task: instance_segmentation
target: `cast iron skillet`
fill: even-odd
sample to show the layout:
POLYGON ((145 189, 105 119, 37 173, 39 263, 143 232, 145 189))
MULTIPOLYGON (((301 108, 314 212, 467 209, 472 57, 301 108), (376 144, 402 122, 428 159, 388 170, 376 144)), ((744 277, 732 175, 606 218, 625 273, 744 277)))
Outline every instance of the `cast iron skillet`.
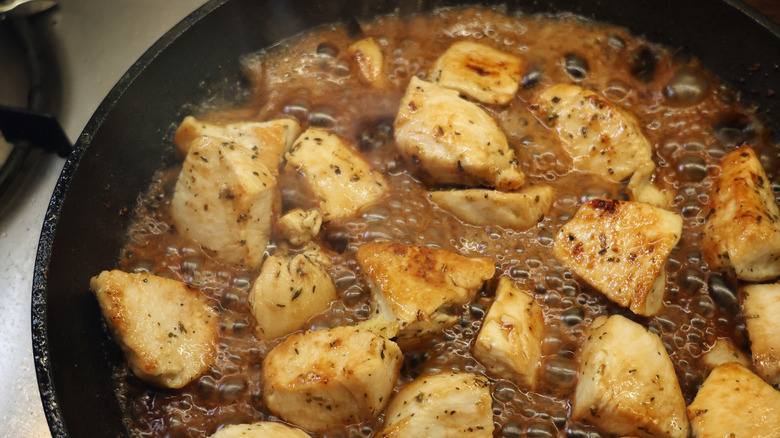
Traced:
MULTIPOLYGON (((322 0, 319 4, 309 0, 213 0, 181 22, 144 54, 111 91, 87 125, 56 186, 43 227, 35 269, 33 291, 33 341, 36 366, 42 400, 53 437, 96 437, 119 436, 128 434, 112 390, 111 371, 124 363, 121 353, 103 331, 98 305, 88 290, 89 278, 102 270, 114 267, 133 206, 156 170, 173 163, 173 148, 160 146, 184 115, 183 104, 202 101, 212 92, 203 83, 229 84, 242 83, 237 64, 240 55, 260 49, 317 24, 365 18, 398 10, 403 14, 462 3, 457 0, 322 0)), ((508 9, 529 12, 571 11, 601 21, 622 25, 654 42, 688 49, 711 70, 741 91, 744 99, 758 104, 777 130, 780 126, 780 95, 780 67, 780 28, 735 0, 710 1, 692 0, 508 0, 508 9)))

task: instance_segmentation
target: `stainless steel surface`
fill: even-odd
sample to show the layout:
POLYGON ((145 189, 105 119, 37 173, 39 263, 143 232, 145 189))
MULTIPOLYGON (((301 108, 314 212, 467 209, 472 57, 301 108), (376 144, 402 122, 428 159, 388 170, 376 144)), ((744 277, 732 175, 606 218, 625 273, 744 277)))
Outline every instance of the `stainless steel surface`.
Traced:
POLYGON ((0 3, 0 19, 5 18, 16 18, 29 16, 46 10, 51 8, 57 4, 57 0, 13 0, 8 2, 0 3))
MULTIPOLYGON (((32 355, 30 328, 31 284, 38 239, 48 202, 64 161, 53 154, 36 154, 27 162, 12 199, 4 199, 0 219, 0 334, 0 435, 12 437, 50 437, 40 400, 32 355)), ((62 77, 62 105, 60 120, 69 138, 74 142, 92 114, 113 85, 141 54, 171 27, 202 4, 206 0, 65 0, 54 10, 46 12, 46 25, 52 29, 62 77)))

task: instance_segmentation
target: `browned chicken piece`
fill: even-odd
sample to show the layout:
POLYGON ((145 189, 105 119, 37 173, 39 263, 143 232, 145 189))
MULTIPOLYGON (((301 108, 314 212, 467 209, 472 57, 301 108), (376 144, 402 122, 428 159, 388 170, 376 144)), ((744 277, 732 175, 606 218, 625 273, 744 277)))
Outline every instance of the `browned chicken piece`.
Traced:
POLYGON ((714 184, 710 199, 710 210, 705 221, 702 248, 713 266, 721 268, 733 268, 738 278, 747 281, 766 281, 780 276, 780 211, 772 189, 772 185, 753 149, 745 144, 725 156, 721 162, 721 172, 714 184))
POLYGON ((681 237, 682 219, 680 215, 643 203, 596 199, 583 204, 573 218, 560 229, 554 241, 553 249, 555 257, 615 303, 631 309, 634 313, 648 316, 657 313, 662 307, 665 288, 665 261, 681 237))
POLYGON ((276 179, 270 169, 256 158, 250 150, 242 147, 232 147, 219 139, 203 136, 192 141, 176 184, 171 205, 171 215, 174 226, 182 233, 196 240, 205 248, 215 252, 218 258, 228 263, 237 264, 251 270, 258 269, 271 236, 271 228, 281 208, 281 199, 276 179))
POLYGON ((204 373, 216 361, 216 347, 218 336, 217 317, 205 297, 200 291, 182 282, 145 273, 127 273, 117 270, 103 272, 91 279, 90 287, 97 299, 106 322, 123 351, 134 374, 148 383, 165 388, 181 388, 204 373))
POLYGON ((486 45, 470 41, 461 41, 452 45, 436 62, 432 68, 431 73, 432 81, 443 87, 453 89, 467 96, 486 104, 507 105, 517 92, 522 75, 523 61, 518 57, 498 50, 486 45))
POLYGON ((262 375, 264 400, 269 410, 277 416, 306 430, 315 432, 322 431, 332 426, 354 424, 370 420, 379 414, 388 402, 400 373, 403 356, 396 343, 357 327, 337 327, 330 329, 293 334, 271 351, 263 362, 262 375))
POLYGON ((534 186, 525 188, 518 192, 504 192, 486 189, 477 189, 434 191, 428 194, 429 198, 441 208, 449 211, 465 223, 484 226, 489 225, 519 230, 525 230, 537 224, 549 210, 553 202, 553 189, 549 186, 534 186))
POLYGON ((376 87, 382 87, 386 84, 386 79, 384 71, 384 57, 378 43, 373 38, 369 37, 360 40, 349 46, 348 51, 355 63, 357 64, 361 80, 376 87))
POLYGON ((273 227, 274 236, 278 239, 287 239, 292 245, 301 245, 311 241, 316 236, 319 234, 323 220, 320 211, 315 209, 309 210, 304 210, 299 208, 295 208, 282 216, 276 221, 273 227))
POLYGON ((744 286, 744 299, 742 305, 742 313, 745 319, 745 323, 751 345, 753 364, 757 374, 767 382, 775 387, 780 387, 780 317, 780 283, 773 284, 756 284, 744 286))
POLYGON ((451 311, 453 307, 460 306, 472 300, 485 281, 491 278, 495 271, 494 263, 484 258, 469 258, 448 251, 415 246, 393 241, 376 241, 363 244, 357 249, 356 260, 371 281, 375 310, 375 315, 363 325, 381 335, 390 338, 398 336, 399 345, 409 345, 451 326, 458 321, 459 316, 451 311))
POLYGON ((732 341, 727 338, 720 338, 715 341, 713 346, 702 355, 702 363, 711 370, 724 363, 731 362, 736 362, 748 368, 752 368, 750 357, 744 352, 737 348, 732 341))
POLYGON ((634 116, 598 94, 573 84, 557 84, 546 89, 532 100, 530 109, 542 123, 555 131, 565 151, 573 158, 575 169, 596 173, 614 182, 620 182, 631 176, 636 170, 649 165, 655 166, 652 160, 652 146, 642 133, 638 122, 634 116))
POLYGON ((655 163, 648 162, 637 169, 631 177, 626 188, 630 201, 643 202, 661 208, 669 208, 673 203, 675 196, 675 192, 672 188, 660 189, 653 181, 653 174, 656 168, 655 163))
POLYGON ((542 308, 535 303, 532 293, 522 290, 508 277, 501 277, 498 283, 495 299, 486 315, 481 329, 474 345, 474 357, 485 365, 490 375, 501 378, 514 380, 523 387, 532 389, 536 387, 538 373, 541 363, 541 351, 544 332, 544 319, 542 308))
POLYGON ((279 422, 270 422, 259 422, 248 424, 234 424, 228 425, 220 429, 209 438, 310 438, 310 435, 306 433, 302 430, 279 422))
POLYGON ((287 165, 303 179, 319 201, 319 206, 324 221, 355 215, 360 209, 378 201, 389 187, 383 175, 352 149, 341 137, 326 130, 318 128, 308 128, 295 142, 291 149, 286 155, 287 165))
POLYGON ((504 191, 515 190, 523 185, 525 178, 501 128, 485 111, 475 104, 460 98, 457 91, 445 88, 413 77, 402 100, 394 125, 397 148, 407 163, 429 184, 456 184, 489 187, 504 191))
POLYGON ((443 372, 437 374, 421 376, 401 388, 387 408, 383 430, 379 436, 390 438, 415 437, 438 438, 473 437, 486 438, 492 437, 494 428, 490 384, 486 378, 477 374, 456 372, 443 372))
POLYGON ((255 280, 249 296, 249 300, 253 315, 257 321, 256 336, 264 340, 269 340, 286 335, 302 328, 310 318, 325 311, 336 298, 336 290, 332 280, 325 269, 333 265, 327 254, 316 245, 312 244, 299 253, 291 254, 274 254, 264 261, 259 275, 255 280))
POLYGON ((271 171, 274 176, 278 175, 280 162, 284 154, 290 147, 301 131, 300 126, 296 120, 289 118, 260 122, 243 122, 220 125, 200 121, 191 116, 187 116, 178 128, 173 140, 177 153, 182 157, 186 156, 192 142, 201 137, 208 137, 217 141, 226 143, 234 147, 243 147, 249 151, 271 171))
POLYGON ((698 438, 720 438, 725 437, 744 438, 763 437, 767 438, 780 436, 780 393, 751 371, 736 362, 728 362, 714 369, 701 386, 693 402, 687 408, 694 436, 698 438))
POLYGON ((609 434, 626 436, 687 438, 689 434, 689 423, 686 413, 686 405, 675 373, 674 366, 660 338, 640 325, 620 315, 602 316, 595 319, 589 328, 579 356, 580 372, 572 407, 572 418, 593 424, 609 434))

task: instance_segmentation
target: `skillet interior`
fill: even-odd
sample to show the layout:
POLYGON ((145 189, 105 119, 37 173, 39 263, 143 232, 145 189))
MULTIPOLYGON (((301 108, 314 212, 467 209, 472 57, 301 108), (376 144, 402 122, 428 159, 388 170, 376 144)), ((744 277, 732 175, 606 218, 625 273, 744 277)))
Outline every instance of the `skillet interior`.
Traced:
MULTIPOLYGON (((59 180, 46 217, 38 253, 33 290, 33 340, 36 365, 43 403, 53 436, 118 436, 126 433, 113 392, 111 378, 112 368, 123 364, 123 355, 103 331, 98 306, 88 289, 89 277, 114 265, 137 195, 147 187, 155 170, 173 161, 173 149, 159 146, 182 115, 183 104, 200 101, 210 93, 208 84, 226 76, 238 79, 238 58, 314 25, 388 13, 398 8, 402 14, 462 3, 456 0, 402 0, 398 2, 365 0, 307 1, 214 0, 180 23, 148 51, 109 94, 86 127, 59 180)), ((509 1, 508 9, 532 12, 569 11, 629 28, 633 33, 672 47, 685 47, 717 75, 742 92, 745 100, 758 104, 776 129, 780 129, 780 101, 768 91, 780 91, 780 76, 776 56, 780 51, 780 28, 765 19, 744 13, 751 10, 731 0, 709 2, 706 11, 698 0, 636 0, 629 7, 621 0, 509 1)))

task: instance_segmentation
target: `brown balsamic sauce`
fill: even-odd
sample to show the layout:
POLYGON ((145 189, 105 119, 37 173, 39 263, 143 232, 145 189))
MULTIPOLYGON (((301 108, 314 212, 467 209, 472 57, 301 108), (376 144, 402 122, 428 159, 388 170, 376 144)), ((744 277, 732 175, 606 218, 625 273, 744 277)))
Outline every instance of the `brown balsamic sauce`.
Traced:
MULTIPOLYGON (((532 291, 545 312, 546 328, 539 388, 534 393, 491 375, 497 437, 530 434, 550 436, 597 436, 597 429, 567 417, 577 378, 576 355, 588 324, 598 315, 620 313, 658 333, 669 351, 687 403, 707 374, 699 358, 720 337, 730 337, 737 346, 747 350, 743 321, 738 317, 737 282, 725 274, 710 271, 698 247, 700 229, 719 159, 738 142, 747 141, 756 149, 776 187, 780 181, 779 149, 752 109, 739 102, 738 95, 700 68, 697 59, 637 38, 621 28, 599 25, 574 17, 507 17, 494 10, 449 10, 412 18, 389 17, 362 24, 364 36, 372 36, 381 44, 389 80, 387 88, 379 90, 360 82, 346 48, 360 37, 350 38, 341 27, 320 28, 246 60, 256 94, 253 106, 205 112, 196 116, 217 122, 295 117, 305 126, 325 126, 351 141, 367 160, 387 174, 391 189, 387 198, 353 218, 326 223, 317 241, 333 255, 331 274, 341 298, 328 312, 311 320, 309 329, 349 324, 367 318, 371 311, 368 286, 352 256, 361 243, 383 237, 492 259, 498 268, 496 278, 504 274, 532 291), (612 303, 574 276, 551 255, 552 237, 586 199, 594 197, 625 199, 625 186, 571 170, 571 160, 559 147, 553 134, 526 110, 530 96, 557 82, 574 82, 600 93, 636 115, 654 148, 657 182, 676 191, 673 209, 684 217, 683 237, 669 258, 666 302, 658 317, 638 317, 612 303), (525 232, 464 224, 426 199, 424 186, 412 176, 395 151, 391 124, 410 77, 425 74, 436 58, 454 42, 463 39, 475 40, 523 57, 526 73, 520 91, 507 107, 484 107, 500 124, 516 152, 529 185, 546 183, 555 189, 555 201, 547 217, 525 232), (696 104, 679 100, 667 86, 681 68, 708 89, 696 104)), ((223 424, 275 419, 262 404, 260 375, 263 357, 280 341, 264 342, 253 337, 255 325, 246 298, 256 274, 226 265, 171 228, 168 208, 179 168, 160 170, 157 179, 141 198, 118 268, 128 271, 145 270, 196 285, 212 299, 221 319, 217 363, 209 372, 179 391, 159 390, 146 386, 124 368, 117 374, 117 393, 126 411, 131 432, 141 436, 208 436, 223 424)), ((494 283, 489 283, 474 302, 463 308, 460 323, 438 335, 427 348, 406 352, 400 385, 421 374, 450 369, 485 373, 485 368, 471 356, 471 348, 492 296, 494 283)), ((293 177, 283 172, 279 179, 285 209, 311 206, 310 198, 293 177)), ((323 436, 368 437, 381 417, 376 422, 334 429, 323 436)))

